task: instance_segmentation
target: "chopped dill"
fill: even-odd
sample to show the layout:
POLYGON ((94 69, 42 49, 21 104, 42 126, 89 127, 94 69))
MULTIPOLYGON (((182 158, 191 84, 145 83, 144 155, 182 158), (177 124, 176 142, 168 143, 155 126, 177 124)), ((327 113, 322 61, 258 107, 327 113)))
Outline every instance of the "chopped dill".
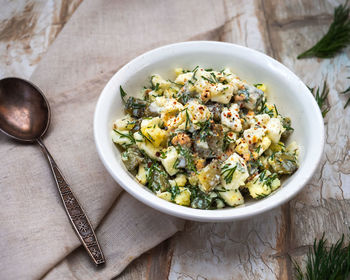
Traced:
POLYGON ((256 199, 262 199, 268 196, 268 194, 256 194, 256 199))
POLYGON ((196 72, 198 70, 199 66, 198 65, 190 72, 196 72))
POLYGON ((217 83, 210 77, 211 78, 204 77, 206 76, 201 76, 201 78, 207 81, 212 84, 213 84, 217 83))
POLYGON ((266 174, 266 170, 264 170, 259 176, 259 180, 262 181, 264 180, 266 174))
POLYGON ((181 111, 181 112, 185 111, 186 118, 185 125, 185 129, 186 131, 189 127, 190 129, 191 124, 191 120, 190 116, 188 112, 188 108, 186 108, 181 111))
POLYGON ((178 145, 177 148, 178 151, 181 156, 185 159, 186 163, 186 169, 190 170, 191 171, 196 172, 196 168, 194 162, 193 156, 190 150, 186 148, 181 146, 182 145, 178 145))
POLYGON ((179 158, 176 158, 175 163, 174 161, 173 168, 175 168, 175 170, 178 166, 179 162, 179 158))
POLYGON ((132 144, 135 144, 136 142, 132 134, 131 135, 131 131, 130 130, 128 134, 124 134, 120 132, 115 129, 112 130, 119 135, 120 135, 121 138, 126 138, 130 140, 132 144))
POLYGON ((229 137, 228 138, 227 132, 224 136, 223 143, 223 148, 222 146, 223 151, 226 151, 231 143, 234 143, 235 141, 229 137))
POLYGON ((156 83, 155 88, 154 86, 154 91, 158 91, 159 87, 159 83, 156 83))
POLYGON ((210 73, 213 78, 216 84, 217 82, 218 84, 218 81, 216 75, 214 73, 210 73))
POLYGON ((224 177, 224 179, 226 183, 227 184, 231 183, 235 170, 236 172, 237 165, 233 166, 235 167, 230 167, 230 165, 229 164, 225 164, 222 168, 221 175, 225 176, 224 177))
POLYGON ((160 157, 161 159, 165 159, 166 157, 166 152, 162 151, 160 151, 160 157))
POLYGON ((207 120, 207 121, 199 123, 198 124, 200 127, 200 131, 199 129, 198 134, 199 136, 201 141, 205 141, 208 136, 211 135, 212 135, 212 130, 210 129, 211 125, 210 120, 207 120))
POLYGON ((126 95, 127 97, 127 94, 123 89, 121 85, 120 86, 120 94, 122 99, 125 104, 126 102, 124 98, 126 95))
POLYGON ((171 193, 171 200, 174 200, 177 195, 180 194, 180 190, 178 186, 176 185, 171 187, 167 190, 171 193))
POLYGON ((147 133, 150 138, 149 138, 143 134, 141 130, 139 130, 139 132, 143 138, 147 141, 151 143, 155 141, 154 140, 149 134, 150 133, 147 133))

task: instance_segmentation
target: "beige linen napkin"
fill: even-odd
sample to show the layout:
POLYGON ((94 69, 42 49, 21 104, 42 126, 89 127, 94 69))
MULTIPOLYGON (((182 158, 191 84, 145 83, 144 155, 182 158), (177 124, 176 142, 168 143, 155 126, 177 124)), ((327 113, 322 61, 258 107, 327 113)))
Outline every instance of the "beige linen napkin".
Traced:
POLYGON ((40 63, 31 80, 39 86, 48 97, 52 110, 52 123, 44 141, 57 162, 95 227, 99 225, 97 233, 108 264, 102 269, 96 270, 82 249, 74 251, 80 244, 67 219, 46 160, 37 146, 19 144, 0 134, 0 154, 1 158, 0 179, 0 279, 87 279, 108 279, 117 275, 135 258, 182 228, 183 221, 160 213, 140 203, 125 193, 121 194, 121 189, 106 172, 97 155, 93 139, 92 123, 95 104, 100 93, 109 78, 126 62, 145 51, 167 43, 195 39, 211 39, 218 38, 225 20, 222 4, 214 0, 198 1, 189 2, 185 0, 171 1, 129 1, 85 0, 80 6, 65 27, 40 63))

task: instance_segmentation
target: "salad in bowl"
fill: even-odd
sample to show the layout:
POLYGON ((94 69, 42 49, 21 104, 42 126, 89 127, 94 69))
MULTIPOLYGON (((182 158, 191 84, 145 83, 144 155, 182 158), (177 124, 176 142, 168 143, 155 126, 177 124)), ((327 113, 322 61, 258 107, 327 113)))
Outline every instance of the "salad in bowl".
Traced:
POLYGON ((281 179, 294 173, 298 167, 298 146, 295 141, 286 146, 286 142, 293 131, 290 118, 280 114, 276 105, 268 102, 268 86, 261 83, 252 85, 241 79, 228 68, 219 70, 205 69, 198 66, 191 70, 175 68, 175 80, 165 79, 157 74, 151 75, 149 84, 140 91, 140 98, 129 97, 121 85, 120 93, 125 103, 125 116, 114 121, 111 130, 111 139, 122 152, 122 161, 138 182, 145 186, 160 198, 180 205, 200 209, 217 209, 242 205, 247 198, 258 199, 264 198, 281 186, 281 179))

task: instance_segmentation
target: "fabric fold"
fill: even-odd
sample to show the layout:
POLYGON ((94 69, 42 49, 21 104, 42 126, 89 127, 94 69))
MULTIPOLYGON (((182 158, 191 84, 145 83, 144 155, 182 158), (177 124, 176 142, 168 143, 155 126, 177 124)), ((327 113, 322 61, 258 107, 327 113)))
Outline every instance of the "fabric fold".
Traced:
POLYGON ((103 167, 98 157, 94 144, 92 126, 94 108, 99 95, 109 78, 128 61, 140 54, 155 47, 174 42, 183 41, 200 36, 201 39, 219 39, 221 30, 225 22, 223 4, 213 0, 201 1, 200 5, 183 0, 175 1, 136 1, 85 0, 78 8, 41 61, 30 80, 41 88, 49 100, 52 111, 52 122, 44 141, 75 193, 95 228, 104 219, 97 232, 98 237, 107 260, 107 266, 96 272, 82 248, 74 251, 80 244, 66 216, 49 168, 39 148, 33 145, 23 145, 10 140, 4 136, 0 136, 0 153, 2 160, 0 172, 0 181, 2 193, 0 197, 0 279, 37 279, 44 276, 48 279, 105 279, 119 274, 133 259, 173 234, 182 227, 184 221, 160 213, 138 202, 127 194, 120 195, 121 189, 103 167), (217 35, 212 33, 217 29, 217 35))
POLYGON ((103 268, 93 268, 89 259, 83 248, 80 248, 72 253, 48 273, 43 279, 47 280, 64 279, 82 279, 87 280, 110 279, 122 272, 131 261, 139 256, 144 252, 152 248, 162 241, 168 238, 182 228, 183 221, 175 219, 170 219, 165 215, 160 215, 159 212, 145 206, 124 192, 120 197, 102 222, 97 231, 98 236, 105 253, 107 265, 103 268), (134 211, 129 211, 131 207, 134 211), (120 225, 118 228, 114 225, 120 225))

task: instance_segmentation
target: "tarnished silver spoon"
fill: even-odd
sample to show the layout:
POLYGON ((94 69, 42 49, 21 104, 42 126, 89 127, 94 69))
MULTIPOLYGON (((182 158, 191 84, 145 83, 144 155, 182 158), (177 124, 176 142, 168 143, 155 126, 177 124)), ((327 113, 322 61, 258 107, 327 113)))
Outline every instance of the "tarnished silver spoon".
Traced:
POLYGON ((93 229, 86 215, 71 190, 54 160, 43 143, 41 139, 49 127, 51 113, 48 101, 40 89, 31 83, 22 79, 16 78, 5 78, 0 81, 0 130, 9 136, 19 141, 29 143, 38 143, 41 147, 48 160, 67 214, 76 233, 92 259, 96 265, 103 264, 105 260, 101 249, 93 229))

